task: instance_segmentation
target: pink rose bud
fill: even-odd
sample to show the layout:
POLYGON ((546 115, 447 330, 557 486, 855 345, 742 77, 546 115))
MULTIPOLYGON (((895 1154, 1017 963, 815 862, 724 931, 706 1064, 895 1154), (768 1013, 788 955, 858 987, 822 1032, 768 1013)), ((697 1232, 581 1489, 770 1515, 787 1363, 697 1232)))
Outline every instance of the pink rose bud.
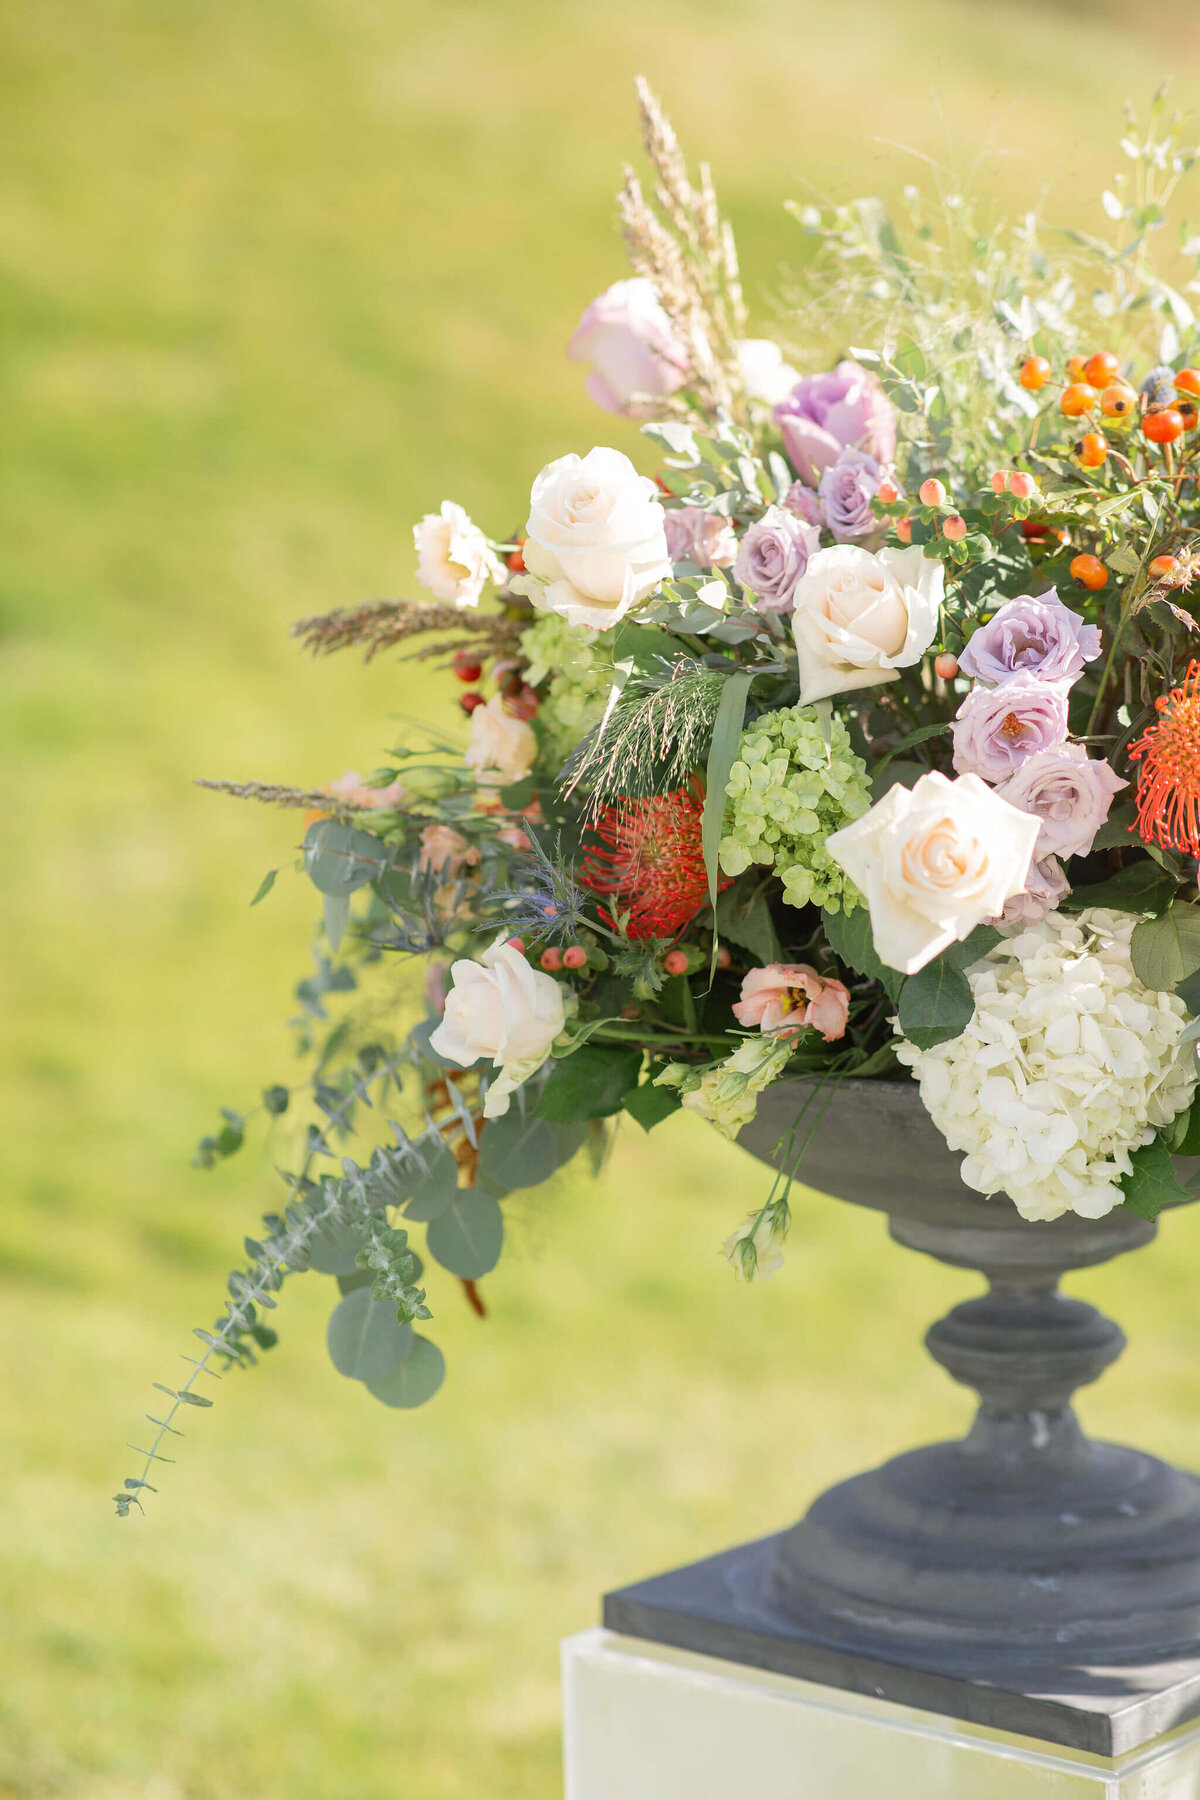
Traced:
POLYGON ((967 536, 967 526, 965 520, 959 514, 952 514, 944 521, 943 528, 944 534, 947 539, 954 542, 961 542, 967 536))
POLYGON ((929 478, 921 484, 919 491, 919 497, 923 505, 930 507, 939 507, 945 504, 947 499, 947 491, 943 483, 935 478, 929 478))
POLYGON ((687 954, 678 948, 667 953, 664 959, 664 969, 668 975, 680 975, 687 972, 689 961, 687 954))
POLYGON ((1008 478, 1008 490, 1011 495, 1020 499, 1029 499, 1037 495, 1038 491, 1037 483, 1032 475, 1023 471, 1017 471, 1010 474, 1008 478))
POLYGON ((957 657, 951 653, 941 653, 935 659, 934 665, 935 675, 944 680, 953 680, 958 673, 959 665, 957 657))
POLYGON ((578 944, 568 948, 563 954, 563 963, 566 968, 572 970, 577 970, 586 966, 588 958, 586 949, 578 944))
POLYGON ((1008 482, 1008 472, 1001 470, 995 470, 991 476, 991 486, 994 493, 1002 494, 1007 490, 1008 482))

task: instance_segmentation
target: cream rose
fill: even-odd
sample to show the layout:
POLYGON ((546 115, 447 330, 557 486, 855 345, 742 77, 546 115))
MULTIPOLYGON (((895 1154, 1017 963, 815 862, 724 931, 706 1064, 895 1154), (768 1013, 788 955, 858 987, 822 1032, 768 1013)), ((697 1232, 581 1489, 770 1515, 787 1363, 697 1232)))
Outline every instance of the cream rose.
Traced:
POLYGON ((814 552, 793 592, 793 627, 798 655, 801 705, 855 689, 897 679, 896 670, 915 663, 935 639, 944 583, 943 564, 925 557, 920 546, 871 552, 857 545, 843 544, 814 552))
POLYGON ((486 582, 500 583, 505 573, 483 534, 460 505, 447 501, 442 503, 439 514, 426 514, 413 529, 414 543, 418 557, 417 578, 437 599, 453 603, 460 609, 477 606, 486 582))
POLYGON ((545 1062, 554 1040, 565 1027, 563 988, 550 976, 532 968, 520 952, 500 938, 478 960, 457 960, 451 967, 453 987, 446 997, 443 1020, 428 1040, 436 1054, 462 1069, 488 1058, 499 1072, 489 1087, 483 1113, 490 1119, 506 1113, 512 1092, 545 1062))
POLYGON ((954 942, 965 939, 976 925, 1001 913, 1006 901, 1024 890, 1041 822, 1003 800, 977 776, 969 774, 952 781, 937 771, 922 776, 911 790, 897 784, 861 818, 827 838, 827 851, 864 893, 868 904, 876 953, 885 964, 909 976, 954 942))
POLYGON ((629 458, 614 449, 594 448, 583 459, 574 453, 550 463, 534 481, 523 556, 529 576, 512 583, 526 593, 538 609, 558 613, 571 625, 601 628, 613 625, 672 572, 662 507, 656 499, 654 482, 638 474, 629 458))
POLYGON ((475 771, 477 781, 484 786, 510 786, 522 780, 531 770, 537 754, 537 739, 529 724, 507 710, 503 696, 495 695, 484 706, 477 706, 471 715, 469 741, 463 760, 475 771))

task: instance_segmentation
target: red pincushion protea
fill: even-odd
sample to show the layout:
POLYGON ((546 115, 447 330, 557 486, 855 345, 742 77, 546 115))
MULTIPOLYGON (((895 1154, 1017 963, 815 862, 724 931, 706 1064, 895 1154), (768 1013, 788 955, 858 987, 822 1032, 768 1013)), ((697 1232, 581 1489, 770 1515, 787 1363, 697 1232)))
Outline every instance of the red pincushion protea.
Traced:
POLYGON ((1138 778, 1137 809, 1139 830, 1143 839, 1200 857, 1200 662, 1190 661, 1182 684, 1154 702, 1160 717, 1128 749, 1129 760, 1142 762, 1138 778))
POLYGON ((622 797, 602 810, 592 827, 580 878, 593 892, 612 897, 614 914, 628 913, 627 933, 630 939, 669 938, 680 932, 709 899, 701 836, 703 792, 697 783, 668 794, 639 799, 622 797))

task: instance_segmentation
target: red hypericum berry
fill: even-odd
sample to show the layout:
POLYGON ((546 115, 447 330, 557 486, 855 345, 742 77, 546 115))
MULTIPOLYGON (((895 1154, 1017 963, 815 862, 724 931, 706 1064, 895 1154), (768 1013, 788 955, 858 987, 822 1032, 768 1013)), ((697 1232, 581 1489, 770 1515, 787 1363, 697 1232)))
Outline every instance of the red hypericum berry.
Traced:
POLYGON ((960 542, 966 537, 968 528, 965 520, 959 514, 952 514, 943 521, 942 529, 947 539, 953 542, 960 542))
POLYGON ((901 542, 906 545, 912 544, 912 523, 911 518, 905 517, 897 521, 895 528, 896 533, 901 542))
POLYGON ((563 954, 557 947, 551 946, 542 952, 539 960, 541 968, 545 971, 551 973, 559 971, 563 965, 563 954))
POLYGON ((479 691, 470 691, 460 696, 459 705, 469 717, 477 707, 485 704, 484 696, 479 691))
POLYGON ((940 679, 949 681, 955 678, 958 673, 959 666, 957 657, 951 653, 941 653, 936 656, 934 663, 934 672, 940 679))
MULTIPOLYGON (((524 572, 526 567, 521 547, 518 547, 506 556, 506 566, 512 572, 517 573, 524 572)), ((521 537, 517 544, 522 547, 527 540, 521 537)))
POLYGON ((519 953, 524 954, 526 948, 524 939, 518 936, 514 936, 507 940, 507 945, 515 950, 519 953))
POLYGON ((1036 480, 1032 475, 1024 471, 1014 471, 1008 475, 1008 491, 1014 497, 1020 499, 1029 499, 1035 497, 1038 492, 1036 480))
POLYGON ((1094 354, 1087 360, 1084 371, 1084 380, 1096 389, 1102 389, 1116 380, 1120 372, 1120 363, 1118 358, 1110 352, 1101 351, 1094 354))
POLYGON ((1050 363, 1042 356, 1031 356, 1022 363, 1019 376, 1020 384, 1029 392, 1038 392, 1050 377, 1052 372, 1050 363))
POLYGON ((566 968, 572 970, 577 970, 587 966, 588 954, 584 947, 577 945, 572 945, 563 952, 563 963, 566 968))
POLYGON ((1200 369, 1186 367, 1175 374, 1173 383, 1177 392, 1181 392, 1200 397, 1200 369))
POLYGON ((1008 472, 1003 470, 997 470, 992 473, 990 480, 993 492, 999 495, 1006 492, 1008 481, 1008 472))
POLYGON ((1178 566, 1177 558, 1169 554, 1162 554, 1153 558, 1149 564, 1149 573, 1155 580, 1161 580, 1170 576, 1178 566))
POLYGON ((930 507, 939 507, 945 504, 947 499, 947 491, 943 483, 936 478, 930 477, 922 483, 919 490, 919 497, 923 505, 930 507))
POLYGON ((901 489, 890 479, 885 477, 880 483, 877 493, 877 497, 882 504, 889 505, 896 503, 901 497, 901 489))
POLYGON ((673 976, 686 973, 689 965, 689 959, 686 953, 678 948, 667 953, 664 959, 664 969, 667 974, 673 976))
POLYGON ((1088 413, 1097 404, 1098 396, 1095 389, 1085 382, 1077 381, 1067 386, 1060 397, 1060 409, 1065 416, 1078 417, 1088 413))
POLYGON ((1085 553, 1073 558, 1070 564, 1070 573, 1073 579, 1091 591, 1098 591, 1106 585, 1108 578, 1108 572, 1104 564, 1094 555, 1085 553))
POLYGON ((1144 436, 1153 443, 1163 445, 1173 442, 1183 434, 1185 427, 1183 416, 1179 410, 1170 406, 1147 411, 1142 420, 1141 428, 1144 436))
POLYGON ((1067 363, 1068 382, 1079 383, 1084 382, 1086 378, 1087 359, 1081 356, 1072 356, 1067 363))
POLYGON ((716 964, 719 969, 728 969, 732 963, 732 955, 728 948, 723 945, 719 945, 716 954, 716 964))
POLYGON ((1128 418, 1137 408, 1137 396, 1132 387, 1125 383, 1118 381, 1104 388, 1100 396, 1100 408, 1105 417, 1120 419, 1128 418))
POLYGON ((474 657, 460 654, 455 657, 452 665, 454 675, 460 680, 468 684, 477 681, 482 673, 482 663, 474 657))
POLYGON ((1021 521, 1020 530, 1024 538, 1028 541, 1038 541, 1044 539, 1049 534, 1049 527, 1043 522, 1030 519, 1021 521))
POLYGON ((1096 432, 1088 432, 1074 446, 1074 453, 1084 468, 1097 468, 1103 465, 1108 456, 1108 445, 1103 436, 1096 432))

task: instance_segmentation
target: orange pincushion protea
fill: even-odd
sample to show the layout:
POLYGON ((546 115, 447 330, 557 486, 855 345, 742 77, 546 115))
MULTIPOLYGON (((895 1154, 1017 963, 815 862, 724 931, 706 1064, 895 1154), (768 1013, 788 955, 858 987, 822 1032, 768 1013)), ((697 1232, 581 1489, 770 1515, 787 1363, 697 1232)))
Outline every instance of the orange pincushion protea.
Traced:
MULTIPOLYGON (((639 799, 622 798, 602 810, 591 829, 580 880, 595 893, 612 897, 614 914, 628 913, 627 933, 630 939, 669 938, 681 931, 707 901, 709 891, 700 833, 704 793, 697 783, 668 794, 639 799)), ((722 889, 730 884, 727 878, 719 883, 722 889)))
POLYGON ((1128 749, 1130 761, 1140 761, 1137 794, 1138 826, 1143 839, 1200 857, 1200 662, 1190 661, 1182 684, 1154 702, 1160 716, 1128 749))

